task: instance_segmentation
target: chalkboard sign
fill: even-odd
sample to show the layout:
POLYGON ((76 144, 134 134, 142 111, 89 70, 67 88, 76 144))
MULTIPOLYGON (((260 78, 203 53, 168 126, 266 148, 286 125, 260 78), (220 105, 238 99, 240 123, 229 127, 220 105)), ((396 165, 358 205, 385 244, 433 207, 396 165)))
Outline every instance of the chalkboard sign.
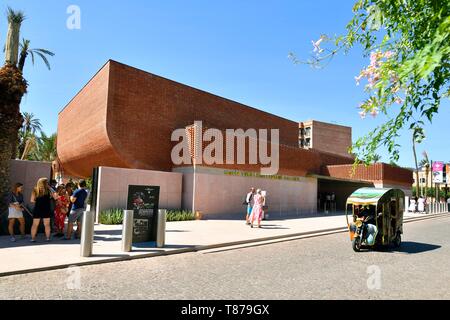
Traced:
POLYGON ((159 207, 159 202, 160 186, 142 186, 130 185, 128 189, 128 193, 127 210, 134 210, 133 237, 133 243, 149 242, 156 241, 157 215, 159 207))

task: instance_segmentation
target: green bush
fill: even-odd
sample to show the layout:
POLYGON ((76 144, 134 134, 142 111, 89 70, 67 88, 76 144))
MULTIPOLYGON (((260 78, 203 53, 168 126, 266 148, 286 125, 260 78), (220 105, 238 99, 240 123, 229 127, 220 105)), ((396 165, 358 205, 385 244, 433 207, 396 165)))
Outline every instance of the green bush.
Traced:
POLYGON ((110 210, 105 210, 100 213, 100 223, 106 225, 121 225, 123 222, 124 217, 123 216, 123 209, 108 209, 110 210))
POLYGON ((195 216, 193 212, 192 211, 182 210, 168 210, 167 213, 167 217, 166 221, 168 222, 181 221, 186 221, 195 220, 195 216))

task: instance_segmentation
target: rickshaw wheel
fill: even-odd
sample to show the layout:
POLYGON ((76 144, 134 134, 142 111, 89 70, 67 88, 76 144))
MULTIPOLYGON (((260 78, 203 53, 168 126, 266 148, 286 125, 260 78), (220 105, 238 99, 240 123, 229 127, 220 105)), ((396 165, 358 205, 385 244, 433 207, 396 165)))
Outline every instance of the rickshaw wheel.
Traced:
POLYGON ((352 247, 355 252, 360 252, 361 250, 361 242, 359 237, 355 238, 352 242, 352 247))

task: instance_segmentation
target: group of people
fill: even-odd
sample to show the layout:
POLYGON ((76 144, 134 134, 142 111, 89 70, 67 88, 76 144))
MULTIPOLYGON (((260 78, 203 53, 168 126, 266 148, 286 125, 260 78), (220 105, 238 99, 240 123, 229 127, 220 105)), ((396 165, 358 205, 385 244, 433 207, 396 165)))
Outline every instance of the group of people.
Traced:
POLYGON ((254 223, 256 220, 258 224, 257 227, 261 229, 261 221, 264 217, 265 203, 265 196, 261 189, 256 190, 255 188, 251 188, 249 193, 247 195, 244 203, 247 207, 246 214, 246 224, 251 226, 252 229, 254 227, 254 223))
POLYGON ((36 237, 40 223, 43 221, 46 240, 47 242, 51 241, 52 226, 54 230, 54 236, 70 240, 72 237, 74 224, 77 223, 77 228, 75 238, 81 237, 82 217, 88 196, 88 192, 86 188, 86 182, 82 179, 78 184, 78 189, 74 190, 74 185, 70 183, 66 185, 57 185, 57 181, 53 180, 49 183, 47 178, 40 178, 32 191, 30 202, 34 207, 31 211, 25 206, 23 192, 23 184, 16 183, 9 196, 8 229, 12 242, 16 241, 14 230, 15 223, 18 221, 22 240, 26 238, 25 231, 25 222, 24 213, 30 215, 33 221, 31 229, 31 243, 36 242, 36 237), (68 224, 66 234, 64 233, 66 217, 68 220, 68 224), (54 226, 50 225, 53 219, 54 226))
POLYGON ((412 212, 416 212, 423 213, 426 211, 425 207, 426 203, 426 199, 425 198, 421 196, 420 198, 415 197, 410 200, 410 204, 408 210, 408 211, 412 212))

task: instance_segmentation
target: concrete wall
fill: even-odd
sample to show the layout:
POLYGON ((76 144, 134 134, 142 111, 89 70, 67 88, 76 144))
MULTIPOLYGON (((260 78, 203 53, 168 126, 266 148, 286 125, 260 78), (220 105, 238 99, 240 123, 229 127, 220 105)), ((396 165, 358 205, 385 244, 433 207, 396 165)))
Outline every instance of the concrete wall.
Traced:
POLYGON ((44 177, 50 180, 51 176, 51 163, 45 162, 24 161, 18 160, 11 160, 10 165, 10 176, 11 188, 16 183, 20 183, 24 184, 24 199, 26 204, 29 204, 31 196, 32 189, 36 186, 37 180, 44 177))
POLYGON ((144 170, 132 169, 126 169, 106 167, 100 167, 99 172, 99 178, 96 217, 102 210, 116 208, 121 208, 125 209, 127 204, 128 188, 129 185, 141 185, 160 186, 160 200, 159 207, 163 209, 181 209, 182 173, 165 172, 144 170))
MULTIPOLYGON (((226 170, 200 167, 196 169, 196 210, 201 211, 206 218, 232 217, 236 217, 242 218, 245 212, 245 206, 242 205, 246 195, 251 187, 259 188, 263 190, 267 191, 267 203, 269 207, 269 214, 273 217, 279 217, 312 213, 316 211, 317 198, 317 179, 313 178, 297 177, 298 181, 282 180, 276 180, 268 178, 255 177, 231 176, 225 174, 226 170)), ((184 209, 192 209, 193 189, 193 168, 176 168, 176 172, 183 172, 183 190, 182 203, 184 209)))

